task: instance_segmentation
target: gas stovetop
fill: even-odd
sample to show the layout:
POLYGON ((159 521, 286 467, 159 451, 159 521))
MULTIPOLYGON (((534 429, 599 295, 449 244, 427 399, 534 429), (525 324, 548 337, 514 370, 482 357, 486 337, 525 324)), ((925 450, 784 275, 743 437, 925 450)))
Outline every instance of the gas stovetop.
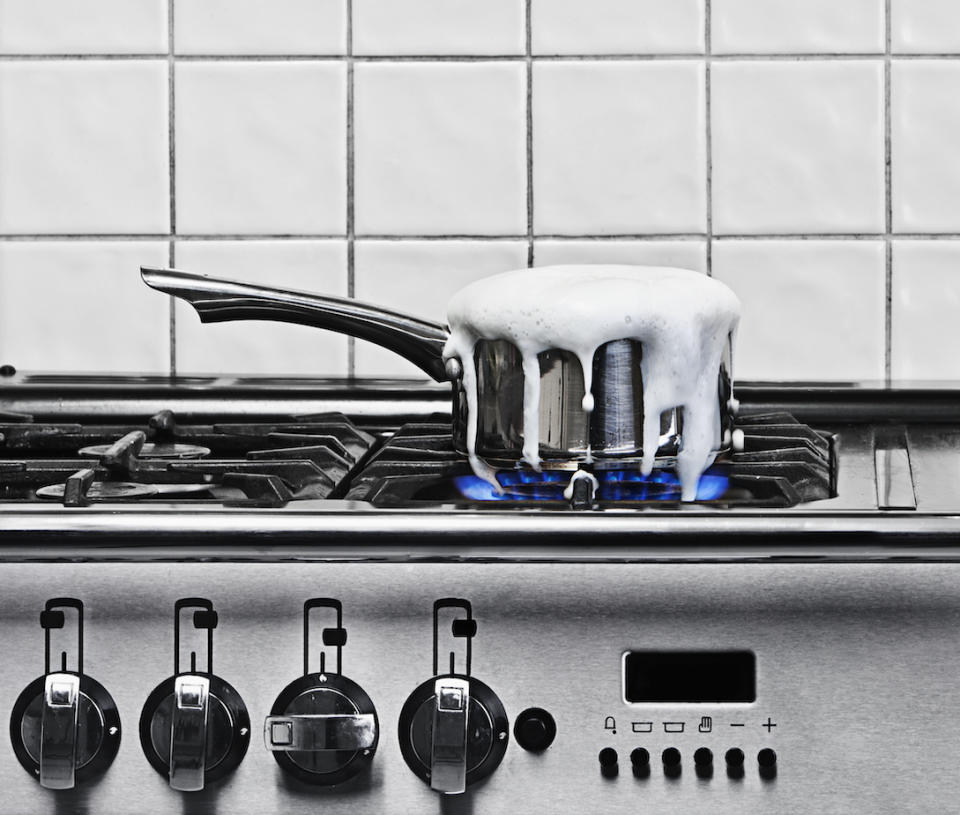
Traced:
POLYGON ((524 539, 548 531, 581 547, 588 530, 596 552, 629 536, 634 547, 680 544, 686 535, 701 545, 725 540, 743 547, 774 533, 779 546, 815 531, 844 543, 865 534, 917 542, 960 528, 960 390, 955 387, 874 387, 865 385, 747 384, 737 387, 741 405, 733 448, 704 474, 696 503, 681 503, 669 461, 644 480, 633 462, 598 460, 593 467, 600 484, 595 494, 562 498, 572 467, 562 462, 539 473, 519 466, 499 472, 503 495, 477 479, 450 441, 449 391, 445 387, 405 381, 184 377, 88 377, 16 374, 0 379, 0 503, 4 524, 49 533, 74 523, 99 524, 107 537, 120 529, 216 537, 228 533, 275 535, 277 541, 325 532, 323 546, 373 544, 381 534, 397 541, 416 534, 415 548, 443 536, 443 545, 524 539))
POLYGON ((632 460, 596 460, 596 494, 561 497, 572 466, 500 470, 501 495, 479 481, 451 442, 450 390, 417 382, 28 375, 0 369, 0 591, 2 595, 0 694, 11 724, 0 731, 0 781, 5 811, 306 813, 474 813, 482 815, 637 811, 710 813, 949 811, 960 742, 942 703, 956 692, 960 561, 960 386, 744 385, 731 445, 702 478, 697 502, 680 503, 669 459, 644 480, 632 460))

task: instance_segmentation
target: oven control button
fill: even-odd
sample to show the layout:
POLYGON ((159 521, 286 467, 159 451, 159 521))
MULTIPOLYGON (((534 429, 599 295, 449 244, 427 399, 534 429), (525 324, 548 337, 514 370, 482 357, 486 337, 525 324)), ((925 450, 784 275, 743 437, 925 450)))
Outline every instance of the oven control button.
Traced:
POLYGON ((30 683, 18 697, 11 714, 10 733, 15 753, 22 766, 46 788, 56 790, 73 789, 77 783, 97 776, 108 768, 117 754, 120 741, 120 720, 116 705, 107 690, 82 670, 83 609, 81 601, 70 598, 58 598, 47 602, 40 618, 47 646, 45 674, 30 683), (60 670, 50 672, 50 630, 63 628, 66 623, 65 607, 77 610, 77 671, 67 671, 64 651, 60 670))
POLYGON ((613 778, 617 776, 619 771, 618 758, 618 752, 613 748, 608 747, 600 750, 598 757, 600 767, 601 775, 606 778, 613 778))
POLYGON ((472 639, 477 631, 469 601, 459 599, 443 599, 434 604, 434 676, 415 689, 407 699, 400 713, 398 730, 402 755, 410 769, 437 792, 448 794, 462 793, 469 786, 493 773, 502 761, 507 747, 509 723, 500 699, 486 684, 471 676, 472 639), (455 656, 450 653, 450 673, 438 673, 438 616, 441 610, 450 608, 463 609, 467 617, 453 620, 452 636, 466 639, 465 672, 454 672, 455 656))
POLYGON ((772 769, 776 766, 777 760, 777 754, 772 748, 763 748, 758 753, 757 760, 760 767, 767 770, 772 769))
POLYGON ((212 673, 212 639, 218 618, 209 600, 190 598, 175 603, 174 674, 156 687, 145 702, 140 719, 140 740, 145 756, 157 772, 168 778, 171 788, 184 792, 203 790, 208 782, 224 777, 237 767, 246 753, 250 736, 250 720, 244 703, 238 692, 227 682, 212 673), (193 627, 206 631, 207 671, 196 671, 196 652, 191 652, 191 670, 180 672, 180 616, 183 609, 193 609, 193 627))
POLYGON ((725 752, 725 760, 728 766, 731 767, 738 768, 743 766, 745 758, 743 751, 739 748, 731 748, 725 752))
POLYGON ((523 749, 532 752, 541 752, 550 747, 556 736, 556 722, 549 712, 541 708, 529 708, 519 713, 515 720, 514 727, 514 735, 517 742, 523 749))
POLYGON ((311 599, 304 604, 304 674, 286 686, 277 698, 264 725, 264 744, 283 770, 304 782, 319 785, 335 785, 352 777, 370 766, 377 748, 379 733, 377 713, 372 700, 359 685, 341 674, 341 652, 346 640, 346 631, 342 626, 342 607, 340 601, 327 599, 311 599), (337 649, 335 670, 327 670, 326 650, 321 653, 319 672, 311 673, 309 669, 309 612, 317 607, 336 610, 336 627, 323 629, 323 646, 337 649))

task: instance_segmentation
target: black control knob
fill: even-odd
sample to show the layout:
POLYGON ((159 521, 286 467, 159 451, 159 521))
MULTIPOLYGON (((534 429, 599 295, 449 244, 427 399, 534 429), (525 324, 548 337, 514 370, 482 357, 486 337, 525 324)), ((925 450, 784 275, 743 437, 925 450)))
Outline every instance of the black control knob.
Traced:
POLYGON ((698 767, 707 767, 713 764, 713 753, 709 748, 701 747, 694 752, 694 764, 698 767))
POLYGON ((47 602, 40 618, 46 642, 45 674, 31 682, 20 695, 13 707, 10 723, 10 738, 19 763, 46 788, 55 790, 72 789, 77 783, 92 779, 106 770, 117 756, 121 735, 120 719, 114 699, 101 684, 82 672, 83 604, 74 598, 57 598, 47 602), (50 671, 50 630, 64 628, 66 621, 64 607, 77 610, 77 671, 67 671, 65 651, 59 671, 50 671))
POLYGON ((277 698, 264 725, 264 742, 283 770, 304 782, 319 785, 333 785, 343 782, 370 766, 377 748, 379 733, 377 712, 370 698, 359 685, 341 674, 341 652, 347 638, 342 622, 342 604, 336 599, 311 599, 304 604, 304 674, 286 686, 277 698), (321 654, 320 671, 312 674, 309 669, 309 611, 316 608, 336 609, 336 627, 323 629, 323 645, 337 648, 335 671, 326 670, 326 653, 321 654))
POLYGON ((682 758, 680 752, 677 748, 670 747, 662 751, 662 762, 664 767, 673 769, 680 767, 682 758))
POLYGON ((631 762, 634 775, 639 777, 649 774, 649 767, 650 755, 648 750, 642 747, 638 747, 633 750, 630 755, 631 762))
POLYGON ((619 771, 618 760, 618 754, 616 750, 608 747, 601 750, 598 755, 601 774, 607 778, 612 778, 617 776, 619 771))
POLYGON ((760 767, 767 770, 772 769, 777 765, 777 754, 772 748, 765 748, 758 751, 757 760, 760 767))
POLYGON ((516 717, 514 725, 514 735, 517 742, 523 749, 532 752, 541 752, 547 749, 553 742, 556 736, 556 724, 552 715, 547 711, 541 708, 527 708, 516 717))
POLYGON ((728 766, 734 768, 739 768, 743 766, 745 760, 745 756, 742 750, 738 748, 731 748, 725 752, 725 761, 728 766))
POLYGON ((228 775, 240 764, 248 748, 250 736, 250 718, 241 696, 229 683, 212 672, 212 632, 219 622, 210 600, 190 598, 175 603, 174 675, 160 683, 147 698, 141 714, 139 727, 141 746, 147 759, 157 772, 168 778, 171 788, 184 792, 203 790, 206 784, 228 775), (195 651, 191 656, 191 671, 181 672, 179 661, 180 635, 180 617, 182 609, 193 609, 193 627, 207 631, 207 669, 204 673, 195 669, 195 651))
POLYGON ((437 792, 449 794, 462 793, 466 788, 494 772, 503 759, 508 743, 509 723, 500 699, 486 684, 471 676, 472 639, 477 631, 469 601, 459 599, 443 599, 434 604, 434 676, 416 688, 407 699, 400 713, 398 729, 401 752, 409 768, 437 792), (466 618, 453 620, 452 636, 467 639, 465 673, 455 673, 452 653, 450 674, 438 674, 438 613, 445 608, 457 608, 466 611, 466 618))

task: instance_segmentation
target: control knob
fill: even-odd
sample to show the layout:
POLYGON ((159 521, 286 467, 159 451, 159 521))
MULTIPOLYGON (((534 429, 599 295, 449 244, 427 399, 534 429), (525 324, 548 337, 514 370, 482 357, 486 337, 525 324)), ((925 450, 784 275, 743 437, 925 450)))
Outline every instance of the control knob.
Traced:
POLYGON ((73 789, 77 783, 91 779, 105 771, 117 756, 121 735, 120 719, 114 699, 101 684, 83 672, 83 603, 74 598, 55 598, 47 602, 39 618, 45 637, 45 676, 38 677, 23 690, 13 707, 10 724, 11 743, 20 764, 46 788, 56 790, 73 789), (77 611, 76 671, 67 671, 67 653, 62 651, 59 670, 51 671, 50 646, 50 631, 66 626, 66 607, 77 611))
POLYGON ((341 674, 342 650, 348 635, 342 624, 342 603, 332 599, 311 599, 304 604, 304 674, 286 686, 277 698, 264 725, 264 742, 283 770, 304 782, 319 785, 335 785, 352 777, 371 765, 377 747, 379 732, 377 713, 371 699, 358 684, 341 674), (309 612, 317 607, 336 610, 336 627, 322 629, 323 646, 336 648, 336 666, 334 671, 327 671, 326 652, 321 652, 320 672, 312 674, 309 669, 309 612))
POLYGON ((185 792, 202 790, 206 783, 226 776, 240 764, 250 742, 250 721, 246 707, 238 692, 227 682, 212 673, 213 629, 218 625, 218 616, 209 600, 188 597, 175 603, 174 675, 160 683, 147 698, 140 719, 140 740, 145 756, 157 772, 168 778, 171 788, 185 792), (207 671, 201 672, 196 670, 196 652, 191 652, 190 671, 180 672, 180 616, 183 609, 193 609, 193 627, 207 632, 207 671))
POLYGON ((437 792, 448 794, 463 793, 467 787, 490 775, 500 764, 507 748, 509 725, 504 708, 499 698, 486 684, 471 676, 472 642, 477 626, 468 600, 450 598, 435 601, 433 617, 433 677, 416 688, 406 700, 399 717, 399 736, 402 755, 410 769, 437 792), (452 636, 466 640, 466 654, 463 673, 456 673, 454 653, 450 652, 450 671, 440 675, 438 668, 439 612, 446 608, 458 608, 465 611, 467 617, 455 619, 452 624, 452 636))

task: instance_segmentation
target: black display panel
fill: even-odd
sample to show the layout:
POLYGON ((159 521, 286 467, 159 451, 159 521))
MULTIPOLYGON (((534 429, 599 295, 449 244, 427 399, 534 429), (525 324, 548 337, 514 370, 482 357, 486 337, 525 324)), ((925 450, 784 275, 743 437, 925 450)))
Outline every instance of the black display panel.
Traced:
POLYGON ((756 698, 756 657, 752 651, 632 651, 626 653, 624 659, 624 695, 627 702, 638 703, 683 703, 754 702, 756 698))

